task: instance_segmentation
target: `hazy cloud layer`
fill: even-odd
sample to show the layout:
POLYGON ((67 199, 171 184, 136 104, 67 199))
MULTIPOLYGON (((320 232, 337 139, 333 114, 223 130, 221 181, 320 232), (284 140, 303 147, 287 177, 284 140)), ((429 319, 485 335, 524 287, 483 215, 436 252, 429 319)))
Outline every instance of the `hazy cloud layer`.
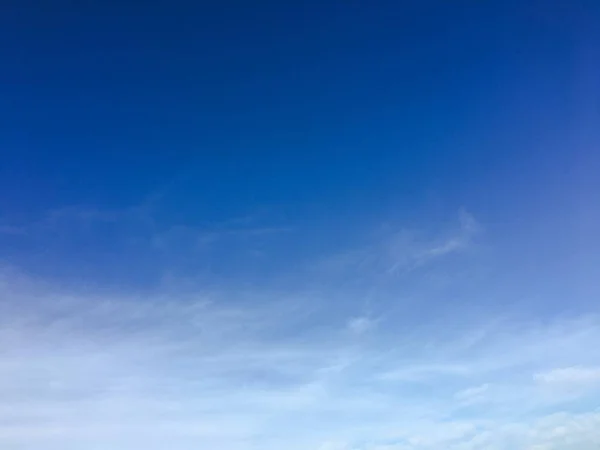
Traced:
POLYGON ((164 292, 143 296, 72 290, 36 281, 13 271, 3 275, 0 293, 2 301, 0 361, 0 443, 3 448, 96 449, 210 448, 237 449, 440 449, 592 449, 600 440, 600 411, 575 412, 598 399, 600 321, 592 316, 543 323, 513 321, 502 324, 479 322, 442 337, 416 325, 410 333, 394 328, 392 317, 382 322, 362 316, 339 317, 323 327, 318 306, 299 294, 271 298, 268 292, 251 294, 264 300, 245 304, 234 291, 188 293, 164 292))
MULTIPOLYGON (((172 449, 220 448, 226 450, 282 449, 301 450, 466 450, 487 449, 574 450, 598 448, 600 424, 600 319, 592 309, 575 314, 532 314, 507 308, 486 308, 489 284, 472 284, 483 228, 472 215, 462 210, 458 219, 433 232, 392 226, 363 240, 363 245, 323 257, 291 277, 276 278, 259 286, 243 283, 212 285, 176 276, 150 290, 123 289, 45 280, 5 265, 0 278, 0 447, 10 449, 172 449)), ((208 233, 203 245, 237 237, 248 240, 285 230, 278 228, 245 228, 208 233)), ((66 209, 53 218, 52 227, 68 218, 93 229, 98 223, 123 221, 118 215, 78 214, 66 209)), ((172 227, 167 234, 153 236, 174 253, 174 235, 197 247, 199 235, 194 229, 172 227)), ((513 291, 497 290, 495 297, 508 304, 513 291)))

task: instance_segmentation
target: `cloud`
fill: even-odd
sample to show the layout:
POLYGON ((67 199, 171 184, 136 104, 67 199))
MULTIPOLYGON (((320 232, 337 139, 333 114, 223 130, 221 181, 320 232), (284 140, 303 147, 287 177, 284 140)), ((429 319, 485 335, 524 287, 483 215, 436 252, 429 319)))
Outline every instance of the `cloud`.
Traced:
POLYGON ((600 439, 599 412, 570 410, 573 401, 594 399, 583 391, 576 397, 547 396, 538 384, 590 380, 600 364, 600 355, 593 347, 600 337, 600 324, 595 316, 543 323, 507 321, 486 326, 482 317, 472 323, 445 321, 445 328, 415 324, 410 329, 398 325, 400 318, 390 312, 383 322, 366 315, 352 317, 341 304, 334 318, 323 300, 292 291, 198 290, 193 292, 161 291, 139 294, 76 289, 40 281, 14 271, 4 271, 0 281, 0 448, 95 449, 221 448, 226 450, 339 448, 357 450, 403 449, 407 450, 541 448, 564 450, 584 449, 600 439), (355 338, 368 332, 368 340, 355 338))
POLYGON ((349 320, 347 324, 348 330, 355 334, 359 335, 363 334, 367 332, 376 326, 376 321, 370 317, 364 316, 356 317, 349 320))
POLYGON ((438 259, 467 249, 472 243, 475 236, 480 232, 482 228, 472 215, 462 208, 459 212, 459 226, 458 230, 448 232, 446 236, 437 236, 426 238, 404 231, 397 233, 390 242, 390 249, 392 260, 387 272, 392 273, 401 270, 405 271, 414 269, 432 262, 438 259))
POLYGON ((561 368, 535 374, 534 378, 537 382, 545 384, 580 384, 600 383, 600 367, 580 367, 577 366, 573 367, 561 368))
POLYGON ((152 205, 141 204, 119 209, 103 209, 81 205, 49 209, 37 219, 22 223, 4 223, 0 220, 0 243, 7 243, 4 259, 15 264, 27 264, 29 269, 47 272, 66 272, 82 280, 96 282, 104 276, 104 282, 128 282, 132 279, 161 280, 165 274, 198 277, 202 273, 216 283, 219 276, 224 278, 249 272, 256 274, 260 268, 269 264, 285 239, 291 239, 293 228, 284 224, 261 223, 260 216, 209 222, 195 222, 175 221, 172 217, 160 216, 152 205))
POLYGON ((448 362, 434 362, 432 363, 412 363, 404 364, 401 368, 396 368, 382 372, 379 376, 380 379, 390 381, 408 381, 421 382, 434 380, 442 378, 457 377, 464 377, 469 375, 471 371, 470 365, 448 362))
POLYGON ((10 225, 6 225, 0 224, 0 234, 10 235, 14 236, 21 235, 25 235, 27 232, 26 228, 18 226, 10 225))
POLYGON ((486 392, 490 389, 490 385, 487 383, 481 385, 468 388, 460 391, 455 394, 455 398, 460 401, 466 403, 470 403, 475 402, 483 398, 486 392))
POLYGON ((452 226, 433 232, 403 227, 398 229, 392 228, 388 225, 384 231, 377 234, 376 238, 362 246, 346 249, 335 254, 324 257, 315 266, 316 270, 330 275, 341 274, 345 276, 363 277, 368 276, 385 277, 405 275, 450 256, 466 251, 473 244, 475 237, 481 232, 482 227, 471 214, 461 209, 459 213, 458 227, 452 226))
POLYGON ((596 450, 600 441, 600 434, 597 428, 600 424, 600 410, 589 413, 569 414, 564 412, 546 415, 536 418, 498 424, 487 421, 467 422, 454 421, 437 423, 425 423, 418 425, 415 433, 407 433, 404 437, 386 442, 370 443, 359 445, 333 441, 323 447, 324 449, 357 450, 436 450, 440 449, 455 450, 506 450, 510 449, 545 450, 596 450))

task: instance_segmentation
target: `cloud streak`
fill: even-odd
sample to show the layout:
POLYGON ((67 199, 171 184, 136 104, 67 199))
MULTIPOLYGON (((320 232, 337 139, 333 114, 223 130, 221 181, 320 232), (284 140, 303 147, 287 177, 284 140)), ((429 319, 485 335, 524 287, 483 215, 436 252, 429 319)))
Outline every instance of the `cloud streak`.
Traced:
MULTIPOLYGON (((0 447, 11 449, 112 449, 221 448, 225 450, 316 449, 371 450, 461 450, 522 448, 568 450, 593 448, 599 437, 598 418, 600 350, 600 318, 591 311, 575 315, 532 315, 476 307, 489 292, 470 288, 469 261, 482 236, 482 226, 466 211, 459 211, 457 224, 427 232, 401 227, 379 233, 368 242, 324 259, 293 277, 274 277, 260 286, 235 280, 225 284, 182 283, 175 274, 169 283, 143 290, 96 287, 46 281, 11 268, 0 271, 0 447), (451 280, 433 287, 437 280, 451 280), (464 263, 465 272, 455 270, 464 263)), ((254 228, 245 222, 207 232, 191 227, 174 227, 160 237, 167 250, 178 254, 178 247, 219 247, 222 240, 252 240, 284 231, 276 227, 254 228)), ((115 224, 113 216, 66 212, 58 214, 55 223, 102 223, 115 224)), ((494 292, 501 302, 509 297, 504 291, 494 292)))
POLYGON ((390 230, 388 225, 383 232, 377 233, 377 237, 363 246, 344 250, 336 254, 325 257, 316 265, 316 269, 330 275, 335 274, 388 277, 406 275, 418 269, 430 265, 447 257, 467 251, 474 243, 476 237, 482 232, 482 227, 471 214, 464 210, 460 210, 458 216, 458 225, 442 231, 427 233, 423 231, 404 227, 390 230))
POLYGON ((546 384, 592 384, 600 383, 600 367, 576 367, 571 367, 555 369, 545 372, 536 374, 534 378, 538 382, 546 384))
POLYGON ((589 392, 549 397, 539 384, 594 381, 600 357, 593 344, 600 339, 600 323, 594 316, 543 324, 511 322, 504 327, 474 323, 450 333, 434 334, 427 327, 405 334, 393 326, 393 317, 376 324, 365 316, 347 316, 341 307, 339 320, 330 320, 322 328, 320 316, 327 312, 298 293, 282 297, 266 291, 251 294, 262 301, 247 302, 239 291, 181 293, 167 292, 139 295, 72 290, 12 273, 5 274, 1 285, 0 358, 0 443, 3 448, 93 449, 97 447, 123 449, 216 447, 226 449, 299 449, 338 448, 365 450, 390 449, 503 449, 515 442, 518 448, 578 449, 597 441, 600 413, 568 413, 568 405, 589 399, 589 392))

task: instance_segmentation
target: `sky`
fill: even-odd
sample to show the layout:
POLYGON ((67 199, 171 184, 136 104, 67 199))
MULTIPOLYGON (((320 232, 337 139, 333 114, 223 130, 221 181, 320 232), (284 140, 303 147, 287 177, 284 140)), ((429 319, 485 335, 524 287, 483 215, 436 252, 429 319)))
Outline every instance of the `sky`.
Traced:
POLYGON ((180 2, 134 1, 40 2, 20 0, 0 4, 0 264, 0 448, 8 450, 198 450, 590 450, 600 448, 600 11, 595 1, 463 1, 180 2))

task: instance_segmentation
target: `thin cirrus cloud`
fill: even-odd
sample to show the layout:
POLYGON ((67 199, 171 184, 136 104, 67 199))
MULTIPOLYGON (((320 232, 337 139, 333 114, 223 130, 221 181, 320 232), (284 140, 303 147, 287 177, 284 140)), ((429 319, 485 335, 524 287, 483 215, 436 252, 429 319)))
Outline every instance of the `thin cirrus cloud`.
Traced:
POLYGON ((1 286, 2 307, 0 441, 3 448, 91 448, 140 449, 216 447, 226 449, 290 448, 315 449, 504 449, 513 443, 519 448, 591 449, 599 438, 600 412, 569 412, 568 406, 587 397, 551 398, 539 391, 539 383, 590 381, 597 365, 600 357, 592 346, 600 337, 599 322, 593 317, 544 324, 507 322, 504 326, 475 324, 442 338, 417 327, 410 333, 390 329, 389 321, 373 323, 360 315, 333 322, 326 328, 310 325, 320 311, 299 293, 283 298, 262 292, 262 303, 244 304, 232 291, 186 293, 166 292, 146 297, 66 289, 11 272, 4 275, 1 286))
POLYGON ((448 228, 437 233, 427 233, 410 227, 390 228, 377 234, 377 238, 360 247, 345 249, 335 254, 326 256, 315 264, 315 270, 330 274, 352 274, 386 276, 406 275, 414 270, 443 259, 452 255, 468 251, 475 245, 477 236, 482 232, 482 227, 473 216, 465 210, 461 209, 458 216, 458 224, 452 224, 448 228))
POLYGON ((535 380, 541 383, 548 384, 575 384, 579 385, 584 384, 600 384, 600 367, 587 367, 575 366, 573 367, 559 368, 536 374, 535 375, 535 380))
MULTIPOLYGON (((588 406, 598 400, 600 319, 591 313, 532 320, 529 316, 488 314, 466 315, 457 310, 441 319, 435 313, 440 298, 431 298, 418 323, 389 302, 363 302, 361 291, 344 290, 344 301, 331 308, 330 290, 317 291, 307 278, 308 287, 229 286, 177 290, 177 282, 143 294, 48 282, 16 270, 4 269, 0 279, 0 447, 11 449, 165 449, 221 448, 225 450, 281 449, 304 450, 463 450, 515 448, 565 450, 598 448, 600 412, 588 406)), ((463 212, 458 225, 429 238, 408 239, 399 247, 394 233, 366 251, 375 264, 363 266, 364 277, 376 282, 382 269, 401 262, 405 280, 417 275, 415 263, 438 274, 451 270, 454 262, 443 257, 471 250, 481 229, 473 217, 463 212)))

